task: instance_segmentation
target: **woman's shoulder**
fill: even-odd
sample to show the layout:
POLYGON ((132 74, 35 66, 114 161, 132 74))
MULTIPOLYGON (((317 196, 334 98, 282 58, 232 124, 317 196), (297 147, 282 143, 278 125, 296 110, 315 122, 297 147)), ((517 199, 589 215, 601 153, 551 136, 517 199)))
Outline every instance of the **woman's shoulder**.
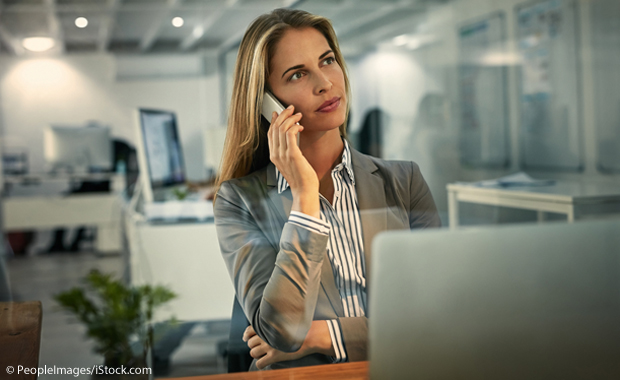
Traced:
POLYGON ((268 170, 269 166, 267 166, 242 177, 230 179, 223 182, 217 192, 216 200, 219 196, 227 199, 230 201, 241 198, 246 199, 250 199, 258 197, 264 197, 267 191, 267 184, 268 170))

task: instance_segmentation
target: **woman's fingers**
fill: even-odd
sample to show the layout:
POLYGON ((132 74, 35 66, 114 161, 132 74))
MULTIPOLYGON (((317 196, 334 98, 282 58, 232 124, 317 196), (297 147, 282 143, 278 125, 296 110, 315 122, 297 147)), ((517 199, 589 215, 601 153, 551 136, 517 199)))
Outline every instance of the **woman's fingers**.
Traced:
MULTIPOLYGON (((302 113, 292 114, 294 107, 290 105, 290 107, 281 112, 279 116, 276 114, 272 115, 272 122, 268 134, 270 157, 273 162, 277 164, 279 161, 284 160, 287 156, 288 141, 287 132, 294 126, 300 127, 297 123, 302 119, 302 113)), ((296 133, 304 129, 303 128, 295 128, 296 133)))
POLYGON ((287 143, 287 132, 292 128, 298 124, 296 124, 301 118, 301 113, 296 113, 298 114, 293 115, 285 120, 279 128, 279 154, 280 159, 286 159, 286 152, 289 146, 287 143))
POLYGON ((252 349, 257 346, 264 342, 262 340, 258 335, 253 335, 247 342, 247 344, 250 349, 252 349))
POLYGON ((288 146, 298 145, 297 144, 297 139, 298 133, 299 133, 304 130, 303 126, 299 125, 300 124, 295 124, 288 129, 285 134, 287 147, 288 146))
MULTIPOLYGON (((301 190, 305 191, 307 199, 314 198, 315 189, 318 202, 318 179, 315 172, 303 155, 297 145, 297 136, 305 128, 297 123, 304 117, 301 113, 292 114, 294 107, 289 107, 278 115, 272 123, 268 134, 270 153, 270 159, 287 181, 293 193, 297 193, 301 190)), ((316 213, 314 209, 316 205, 313 204, 312 214, 316 213)))
POLYGON ((272 117, 271 123, 268 135, 272 140, 273 138, 275 143, 279 143, 275 139, 279 135, 278 130, 280 126, 284 123, 284 121, 292 115, 295 108, 291 105, 278 114, 274 110, 275 119, 272 117))
POLYGON ((261 344, 255 347, 250 350, 250 354, 253 358, 257 359, 261 358, 266 355, 269 351, 273 349, 264 343, 261 344))
POLYGON ((298 122, 300 118, 294 122, 285 124, 285 123, 293 114, 294 110, 294 106, 291 105, 280 113, 279 115, 274 112, 272 116, 271 124, 268 133, 268 139, 271 157, 271 158, 275 158, 279 154, 280 148, 280 143, 283 141, 280 137, 280 131, 282 127, 291 124, 298 122))
POLYGON ((244 332, 243 336, 242 338, 244 342, 248 342, 248 340, 252 337, 256 335, 256 333, 253 328, 252 326, 248 326, 244 332))
POLYGON ((272 349, 260 357, 255 358, 259 360, 257 360, 256 365, 258 369, 262 369, 268 366, 277 362, 279 361, 276 358, 277 351, 276 351, 272 349))
POLYGON ((294 106, 290 104, 290 106, 283 110, 278 116, 275 121, 275 125, 278 126, 282 124, 286 119, 292 115, 293 115, 294 110, 294 106))

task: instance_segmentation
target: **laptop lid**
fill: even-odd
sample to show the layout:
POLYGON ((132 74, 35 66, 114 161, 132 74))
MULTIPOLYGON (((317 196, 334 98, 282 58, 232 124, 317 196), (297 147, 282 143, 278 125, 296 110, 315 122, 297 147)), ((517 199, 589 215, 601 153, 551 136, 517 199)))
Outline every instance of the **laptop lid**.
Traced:
POLYGON ((369 294, 370 354, 370 379, 620 379, 620 220, 478 228, 455 231, 443 230, 406 232, 388 232, 380 235, 374 240, 369 294))

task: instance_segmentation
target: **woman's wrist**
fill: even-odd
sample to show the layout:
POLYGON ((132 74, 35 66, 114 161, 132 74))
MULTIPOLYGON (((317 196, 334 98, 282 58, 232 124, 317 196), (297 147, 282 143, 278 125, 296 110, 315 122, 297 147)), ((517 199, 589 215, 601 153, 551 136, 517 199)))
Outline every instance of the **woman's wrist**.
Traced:
POLYGON ((314 191, 302 192, 298 193, 294 192, 293 195, 293 202, 291 210, 296 211, 318 218, 320 217, 320 205, 319 196, 318 190, 314 191))
POLYGON ((329 356, 335 356, 335 352, 334 350, 326 321, 322 320, 313 321, 310 329, 307 335, 304 345, 307 343, 309 353, 317 353, 329 356))

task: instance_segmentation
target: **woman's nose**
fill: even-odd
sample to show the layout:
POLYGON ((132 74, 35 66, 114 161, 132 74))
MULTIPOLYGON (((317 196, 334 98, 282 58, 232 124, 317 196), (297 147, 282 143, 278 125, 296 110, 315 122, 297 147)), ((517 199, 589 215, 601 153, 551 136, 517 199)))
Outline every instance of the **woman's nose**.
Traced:
POLYGON ((329 91, 332 87, 332 83, 329 79, 324 73, 320 72, 316 75, 315 76, 316 80, 315 89, 315 94, 318 95, 329 91))

